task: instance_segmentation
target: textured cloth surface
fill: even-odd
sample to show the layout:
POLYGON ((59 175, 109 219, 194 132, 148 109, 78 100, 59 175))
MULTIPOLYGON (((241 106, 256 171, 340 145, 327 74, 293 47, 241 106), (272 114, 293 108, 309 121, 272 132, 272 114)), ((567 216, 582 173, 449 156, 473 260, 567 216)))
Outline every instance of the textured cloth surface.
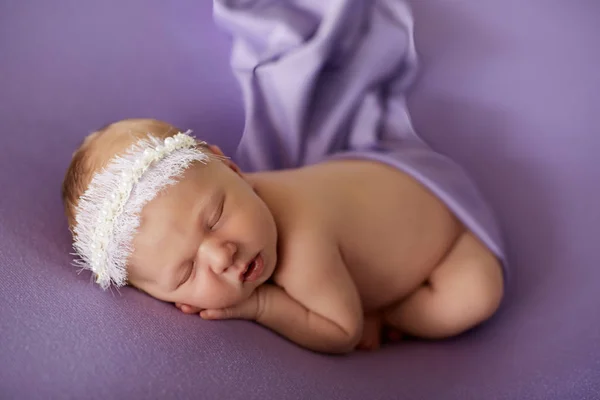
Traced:
POLYGON ((597 314, 599 212, 600 82, 597 71, 600 3, 595 0, 515 0, 413 1, 416 45, 422 64, 408 102, 415 129, 431 147, 462 164, 491 204, 503 231, 511 273, 510 292, 501 312, 487 325, 457 339, 436 343, 406 343, 372 354, 359 353, 348 357, 328 357, 304 351, 259 326, 242 321, 204 322, 128 288, 112 295, 93 286, 87 273, 76 274, 70 266, 70 240, 62 213, 59 188, 70 154, 86 133, 111 121, 127 117, 156 117, 190 129, 233 154, 244 126, 241 93, 229 67, 230 42, 213 24, 210 2, 141 0, 91 2, 0 1, 0 118, 3 138, 0 156, 0 399, 86 398, 345 399, 595 399, 600 391, 600 321, 597 314))

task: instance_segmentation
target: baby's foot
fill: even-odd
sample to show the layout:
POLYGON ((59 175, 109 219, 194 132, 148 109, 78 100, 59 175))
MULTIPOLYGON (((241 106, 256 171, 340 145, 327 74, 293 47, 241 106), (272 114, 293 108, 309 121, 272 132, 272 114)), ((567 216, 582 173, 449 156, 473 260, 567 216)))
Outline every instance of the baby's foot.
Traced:
POLYGON ((376 350, 380 347, 381 343, 381 338, 382 320, 379 315, 366 315, 364 321, 362 338, 357 345, 355 349, 362 350, 371 351, 376 350))
POLYGON ((403 337, 401 331, 396 328, 390 326, 386 326, 383 328, 384 332, 385 342, 388 343, 393 343, 401 341, 403 337))

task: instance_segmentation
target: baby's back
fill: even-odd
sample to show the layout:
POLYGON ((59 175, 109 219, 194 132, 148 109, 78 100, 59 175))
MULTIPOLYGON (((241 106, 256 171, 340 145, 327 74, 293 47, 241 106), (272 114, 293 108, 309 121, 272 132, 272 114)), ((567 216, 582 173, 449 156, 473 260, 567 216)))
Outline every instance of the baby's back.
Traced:
POLYGON ((416 181, 399 170, 381 163, 362 160, 330 161, 293 172, 292 188, 302 197, 303 207, 309 207, 317 229, 324 229, 331 233, 332 245, 339 246, 343 258, 359 290, 365 311, 377 309, 394 302, 406 296, 425 280, 451 247, 463 227, 441 201, 416 181))

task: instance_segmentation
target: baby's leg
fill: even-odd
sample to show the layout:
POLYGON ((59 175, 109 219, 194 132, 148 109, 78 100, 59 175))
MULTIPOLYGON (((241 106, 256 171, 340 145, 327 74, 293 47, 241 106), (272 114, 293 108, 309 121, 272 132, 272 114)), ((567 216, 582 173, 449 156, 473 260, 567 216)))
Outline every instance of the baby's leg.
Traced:
POLYGON ((386 311, 385 316, 386 323, 396 327, 402 332, 414 336, 429 339, 439 339, 459 334, 475 326, 492 316, 499 306, 503 292, 503 275, 499 261, 471 232, 463 232, 444 260, 433 271, 427 282, 404 300, 386 311))

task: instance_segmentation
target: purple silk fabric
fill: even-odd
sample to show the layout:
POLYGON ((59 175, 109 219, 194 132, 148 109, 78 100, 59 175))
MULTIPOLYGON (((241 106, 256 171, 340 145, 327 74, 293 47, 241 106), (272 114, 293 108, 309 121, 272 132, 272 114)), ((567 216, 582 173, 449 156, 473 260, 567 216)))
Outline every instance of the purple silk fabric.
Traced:
POLYGON ((235 157, 243 169, 252 171, 297 167, 328 159, 355 158, 381 161, 408 173, 437 195, 491 250, 504 260, 502 240, 492 212, 473 182, 461 167, 446 156, 432 150, 413 129, 405 98, 419 69, 413 34, 413 17, 409 4, 399 0, 355 1, 335 0, 315 2, 310 0, 287 2, 267 0, 248 2, 217 0, 214 9, 215 21, 233 37, 231 64, 243 92, 246 114, 245 129, 235 157))

